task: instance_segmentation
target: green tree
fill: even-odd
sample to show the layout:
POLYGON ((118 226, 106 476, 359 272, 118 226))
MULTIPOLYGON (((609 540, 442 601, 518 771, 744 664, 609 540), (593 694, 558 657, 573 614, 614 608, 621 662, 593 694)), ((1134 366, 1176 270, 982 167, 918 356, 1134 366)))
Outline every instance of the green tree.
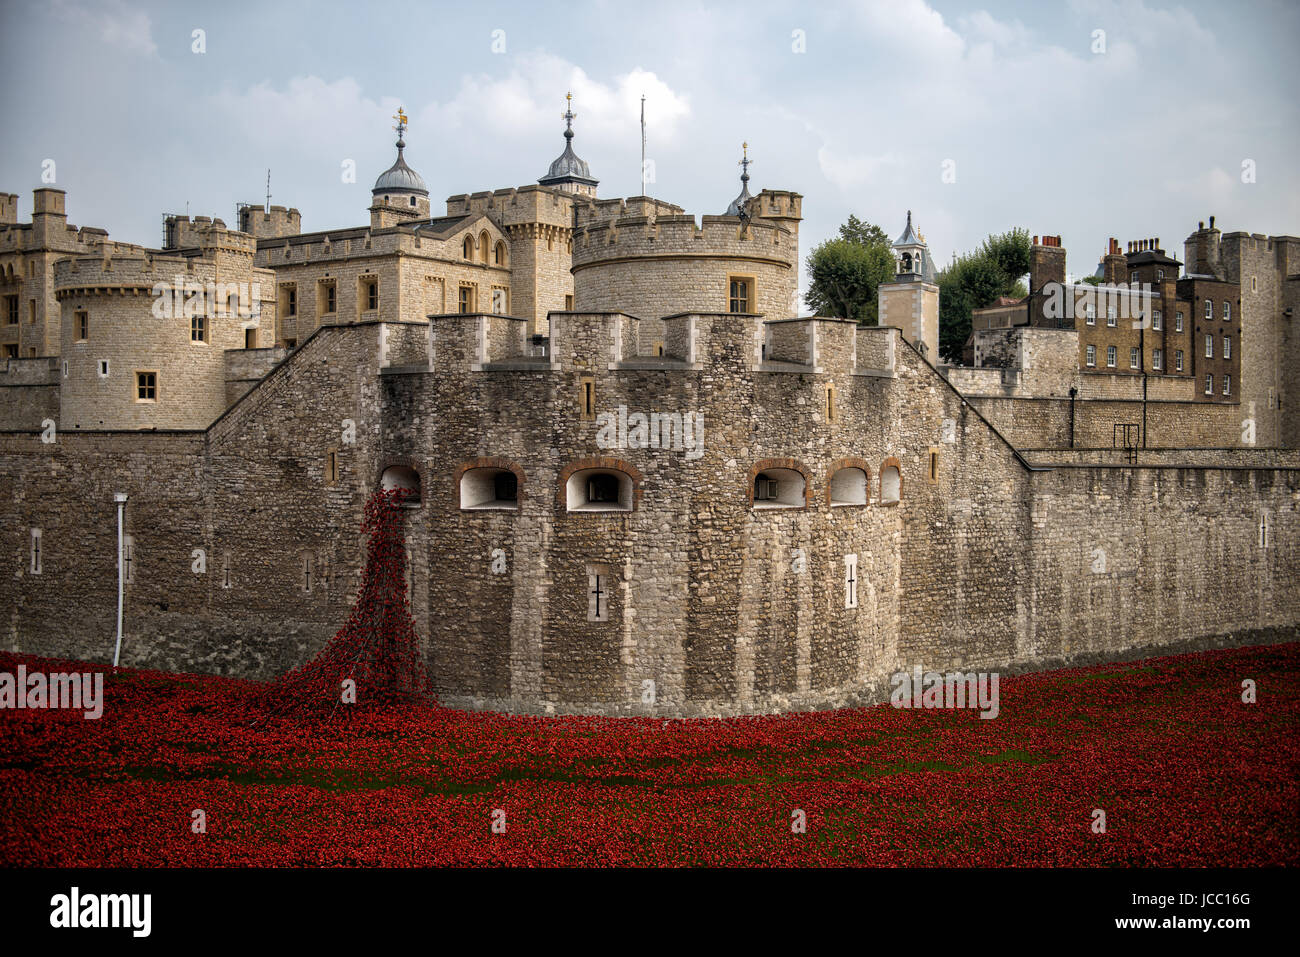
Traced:
POLYGON ((971 315, 973 310, 990 305, 1002 296, 1021 298, 1028 294, 1021 277, 1029 270, 1030 244, 1027 229, 1015 228, 1005 233, 989 236, 976 251, 959 258, 939 272, 937 280, 940 290, 940 355, 946 361, 956 363, 961 361, 962 350, 971 332, 971 315))
POLYGON ((858 219, 855 215, 850 214, 847 222, 839 227, 841 239, 867 246, 879 246, 887 248, 892 252, 892 244, 888 237, 881 227, 858 219))
POLYGON ((847 222, 840 226, 840 238, 825 241, 813 248, 806 261, 811 281, 805 298, 809 306, 819 315, 856 320, 873 326, 878 322, 877 290, 880 283, 889 279, 894 274, 894 257, 891 243, 882 229, 851 214, 847 222))

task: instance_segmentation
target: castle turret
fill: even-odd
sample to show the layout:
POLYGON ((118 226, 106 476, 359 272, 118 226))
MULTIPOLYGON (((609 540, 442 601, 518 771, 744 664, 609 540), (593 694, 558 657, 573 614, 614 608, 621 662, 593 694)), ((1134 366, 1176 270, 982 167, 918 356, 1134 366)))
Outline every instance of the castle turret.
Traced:
POLYGON ((576 116, 571 109, 572 93, 566 93, 566 112, 562 115, 566 122, 564 134, 566 141, 565 149, 559 157, 551 163, 546 175, 538 180, 539 184, 563 191, 595 198, 598 180, 591 176, 588 164, 577 156, 573 149, 573 133, 572 122, 576 116))
POLYGON ((430 218, 429 194, 425 183, 418 173, 408 166, 403 155, 405 144, 403 135, 407 126, 407 117, 400 107, 395 118, 399 123, 394 129, 398 132, 397 157, 393 165, 378 178, 372 191, 373 201, 371 208, 371 229, 387 228, 405 222, 430 218))
POLYGON ((896 273, 892 280, 880 284, 878 291, 878 321, 881 326, 895 326, 902 329, 904 338, 916 346, 925 358, 933 363, 938 362, 938 335, 939 329, 938 288, 932 263, 923 236, 914 229, 909 209, 905 229, 893 246, 896 262, 896 273))

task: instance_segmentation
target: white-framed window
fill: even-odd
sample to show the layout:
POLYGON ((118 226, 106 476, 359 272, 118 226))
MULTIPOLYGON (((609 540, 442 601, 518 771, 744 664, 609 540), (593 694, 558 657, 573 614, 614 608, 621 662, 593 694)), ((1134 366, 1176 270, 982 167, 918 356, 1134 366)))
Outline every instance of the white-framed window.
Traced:
POLYGON ((755 509, 794 508, 803 508, 806 502, 806 483, 802 474, 796 470, 779 468, 769 468, 758 473, 754 481, 753 504, 755 509))
POLYGON ((1152 366, 1154 370, 1161 370, 1163 367, 1163 353, 1161 349, 1154 349, 1152 356, 1152 366))
POLYGON ((1095 305, 1092 303, 1087 303, 1085 309, 1086 324, 1091 325, 1095 325, 1096 317, 1095 305))
POLYGON ((1205 358, 1214 358, 1214 336, 1206 334, 1205 339, 1205 358))
POLYGON ((1135 347, 1130 349, 1130 368, 1135 369, 1139 368, 1139 360, 1140 356, 1139 349, 1135 347))
POLYGON ((1162 330, 1162 312, 1159 310, 1154 310, 1152 318, 1152 328, 1155 330, 1162 330))
POLYGON ((575 471, 567 480, 565 492, 567 512, 608 512, 619 511, 630 512, 634 510, 634 483, 631 475, 620 470, 604 468, 590 468, 575 471))
POLYGON ((1117 311, 1115 305, 1108 305, 1107 310, 1107 327, 1116 327, 1117 323, 1117 311))
POLYGON ((1231 346, 1232 338, 1226 335, 1223 339, 1223 359, 1230 359, 1232 350, 1231 346))
POLYGON ((1229 301, 1223 301, 1223 321, 1231 321, 1231 305, 1229 301))
POLYGON ((835 471, 830 481, 830 501, 832 506, 867 505, 869 482, 866 472, 862 469, 854 467, 845 467, 835 471))
POLYGON ((1113 345, 1107 347, 1107 366, 1114 369, 1117 365, 1117 347, 1113 345))
POLYGON ((1131 271, 1130 278, 1130 285, 1136 286, 1138 282, 1138 271, 1131 271))
POLYGON ((1163 280, 1164 274, 1163 269, 1158 269, 1156 275, 1158 281, 1163 280))
POLYGON ((1205 318, 1211 320, 1213 319, 1213 302, 1207 298, 1205 301, 1205 318))
POLYGON ((881 504, 893 504, 901 501, 901 476, 898 468, 892 464, 881 467, 880 479, 881 485, 881 504))
POLYGON ((1175 371, 1181 372, 1184 371, 1184 354, 1183 350, 1176 350, 1175 355, 1175 371))
POLYGON ((1205 385, 1204 394, 1209 395, 1213 395, 1214 383, 1214 378, 1212 374, 1207 374, 1205 378, 1205 385))
POLYGON ((1225 374, 1223 378, 1223 395, 1227 396, 1231 394, 1231 374, 1225 374))
POLYGON ((519 507, 518 475, 509 469, 494 467, 479 467, 464 470, 460 483, 460 509, 465 510, 506 510, 517 511, 519 507))
POLYGON ((1183 312, 1177 310, 1176 315, 1175 332, 1182 332, 1184 327, 1184 316, 1183 312))
POLYGON ((1096 346, 1090 344, 1086 346, 1086 365, 1089 367, 1096 367, 1096 346))
POLYGON ((858 585, 857 568, 857 557, 855 553, 844 556, 845 570, 845 609, 853 609, 858 607, 857 589, 858 585))

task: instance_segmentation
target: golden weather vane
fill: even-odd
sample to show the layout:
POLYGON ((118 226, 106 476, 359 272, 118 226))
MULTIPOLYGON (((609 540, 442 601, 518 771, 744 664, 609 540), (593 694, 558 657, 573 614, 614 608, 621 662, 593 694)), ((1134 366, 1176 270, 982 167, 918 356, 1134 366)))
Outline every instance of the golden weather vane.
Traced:
POLYGON ((407 126, 407 116, 402 108, 400 106, 397 114, 392 117, 399 124, 394 129, 401 134, 403 133, 407 126))

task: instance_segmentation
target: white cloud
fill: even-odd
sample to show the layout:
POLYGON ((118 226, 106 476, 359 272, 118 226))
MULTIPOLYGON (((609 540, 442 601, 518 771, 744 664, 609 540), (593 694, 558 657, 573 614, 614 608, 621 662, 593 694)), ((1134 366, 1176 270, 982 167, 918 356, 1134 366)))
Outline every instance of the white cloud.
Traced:
POLYGON ((690 112, 689 100, 653 73, 638 67, 605 83, 590 76, 583 69, 562 58, 543 53, 527 53, 514 58, 512 68, 503 75, 476 74, 463 76, 456 94, 448 100, 422 106, 416 118, 436 128, 451 127, 499 141, 502 136, 531 138, 545 131, 561 132, 564 127, 560 118, 565 108, 564 94, 572 91, 575 127, 582 141, 598 144, 629 141, 639 135, 640 97, 646 95, 647 122, 659 142, 671 143, 679 132, 681 122, 690 112))
POLYGON ((839 150, 824 144, 817 152, 818 166, 825 177, 842 190, 850 190, 879 183, 881 173, 887 170, 901 168, 904 162, 902 155, 892 151, 880 154, 857 153, 839 150))
POLYGON ((107 45, 119 48, 129 53, 151 56, 158 51, 152 36, 151 18, 144 11, 130 6, 122 0, 87 0, 81 3, 70 0, 54 0, 53 9, 64 20, 89 27, 107 45))

